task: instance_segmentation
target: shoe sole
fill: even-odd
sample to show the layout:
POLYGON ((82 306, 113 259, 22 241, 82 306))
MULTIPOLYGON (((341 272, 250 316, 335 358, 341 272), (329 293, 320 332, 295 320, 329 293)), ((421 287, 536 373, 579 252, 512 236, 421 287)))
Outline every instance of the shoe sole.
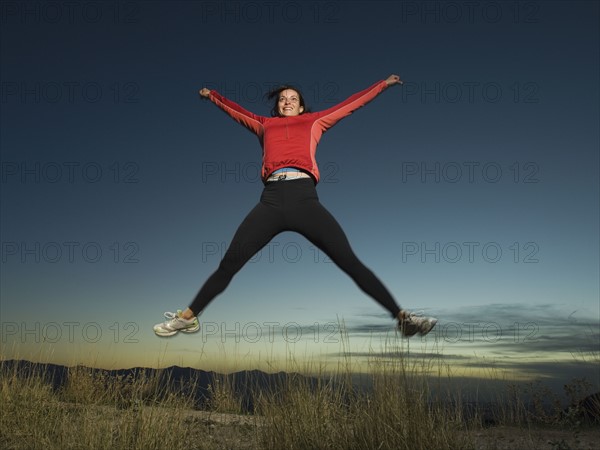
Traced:
POLYGON ((410 329, 410 330, 405 327, 400 329, 402 336, 407 337, 411 337, 419 333, 419 330, 412 328, 414 329, 410 329))
POLYGON ((174 335, 178 333, 178 331, 168 332, 157 332, 155 329, 155 334, 160 337, 169 337, 174 335))
POLYGON ((169 337, 173 336, 179 332, 188 333, 194 333, 198 332, 200 329, 199 323, 196 327, 177 330, 171 331, 158 331, 154 329, 155 334, 160 337, 169 337))
POLYGON ((189 328, 178 330, 179 331, 186 333, 195 333, 199 331, 200 330, 200 326, 198 324, 197 326, 193 328, 189 328))
POLYGON ((430 327, 423 329, 417 329, 411 327, 410 329, 406 329, 409 327, 403 326, 399 326, 398 328, 401 333, 403 337, 408 337, 406 338, 412 337, 416 335, 424 336, 428 334, 435 326, 438 320, 437 319, 433 319, 429 321, 430 327))

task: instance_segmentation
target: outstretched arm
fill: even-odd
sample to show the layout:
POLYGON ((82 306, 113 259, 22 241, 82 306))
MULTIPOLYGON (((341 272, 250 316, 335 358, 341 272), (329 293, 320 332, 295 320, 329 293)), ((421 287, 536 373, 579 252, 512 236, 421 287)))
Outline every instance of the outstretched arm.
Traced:
POLYGON ((235 120, 260 137, 263 135, 263 123, 265 118, 251 112, 234 102, 224 97, 214 90, 210 90, 206 88, 202 88, 199 92, 199 95, 203 98, 209 99, 231 117, 235 120))
POLYGON ((350 115, 357 109, 365 105, 372 100, 382 92, 389 87, 398 84, 404 84, 398 75, 392 74, 386 79, 378 82, 366 89, 357 93, 340 103, 332 107, 318 113, 319 118, 317 122, 320 126, 323 132, 337 123, 341 119, 350 115))

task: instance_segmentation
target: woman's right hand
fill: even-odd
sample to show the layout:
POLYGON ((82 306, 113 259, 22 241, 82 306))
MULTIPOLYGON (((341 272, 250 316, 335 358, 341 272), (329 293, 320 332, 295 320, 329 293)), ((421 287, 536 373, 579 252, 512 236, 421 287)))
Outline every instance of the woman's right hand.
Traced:
POLYGON ((202 88, 199 92, 199 95, 204 98, 208 98, 211 91, 210 90, 206 88, 202 88))
POLYGON ((397 84, 403 85, 403 82, 398 75, 392 74, 386 80, 387 85, 390 86, 397 84))

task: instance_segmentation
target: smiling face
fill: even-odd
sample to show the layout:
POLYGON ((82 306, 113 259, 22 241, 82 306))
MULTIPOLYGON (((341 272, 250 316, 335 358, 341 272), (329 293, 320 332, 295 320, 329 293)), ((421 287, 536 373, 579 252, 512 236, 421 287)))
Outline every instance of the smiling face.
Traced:
POLYGON ((286 89, 281 91, 279 96, 278 105, 279 114, 282 116, 296 116, 300 114, 304 111, 304 107, 300 105, 300 98, 299 93, 292 89, 286 89))

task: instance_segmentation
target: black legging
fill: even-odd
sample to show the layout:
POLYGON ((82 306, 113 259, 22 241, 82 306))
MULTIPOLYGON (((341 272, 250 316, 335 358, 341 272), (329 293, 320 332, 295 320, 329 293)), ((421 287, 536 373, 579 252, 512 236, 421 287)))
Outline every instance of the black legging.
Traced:
POLYGON ((189 307, 196 316, 219 294, 224 291, 233 277, 251 257, 266 245, 274 236, 284 231, 294 231, 301 234, 322 251, 337 265, 352 278, 363 291, 378 302, 391 313, 394 319, 401 310, 391 295, 378 278, 355 255, 344 232, 336 220, 322 205, 319 201, 313 180, 308 178, 267 183, 262 193, 260 201, 246 217, 237 230, 229 247, 216 271, 209 277, 189 307))

